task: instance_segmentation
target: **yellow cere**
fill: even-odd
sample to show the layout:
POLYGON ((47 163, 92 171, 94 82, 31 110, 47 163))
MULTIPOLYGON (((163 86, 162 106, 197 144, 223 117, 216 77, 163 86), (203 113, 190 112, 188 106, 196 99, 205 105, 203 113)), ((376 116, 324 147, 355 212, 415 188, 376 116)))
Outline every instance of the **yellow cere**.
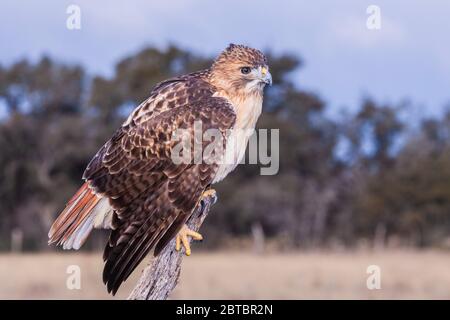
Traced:
POLYGON ((261 72, 263 76, 265 76, 268 70, 266 69, 268 68, 262 67, 261 72))

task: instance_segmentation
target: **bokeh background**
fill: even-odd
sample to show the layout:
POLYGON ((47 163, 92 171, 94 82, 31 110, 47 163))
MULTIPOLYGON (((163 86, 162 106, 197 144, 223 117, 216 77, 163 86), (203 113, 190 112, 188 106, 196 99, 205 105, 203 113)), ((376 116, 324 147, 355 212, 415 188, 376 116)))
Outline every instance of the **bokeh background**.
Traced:
MULTIPOLYGON (((109 298, 101 282, 101 254, 107 234, 97 232, 81 252, 69 253, 47 247, 47 231, 56 216, 81 183, 81 175, 89 160, 135 106, 147 97, 152 87, 160 80, 210 66, 212 59, 231 42, 258 47, 267 54, 275 85, 267 89, 259 128, 280 129, 280 170, 276 176, 260 176, 258 165, 243 165, 216 188, 220 198, 201 230, 206 240, 194 246, 194 255, 185 260, 182 278, 173 298, 450 298, 450 43, 448 39, 450 4, 439 1, 416 2, 406 1, 233 1, 182 0, 174 1, 54 1, 47 0, 38 2, 16 1, 0 3, 0 272, 0 298, 64 298, 109 298), (68 290, 66 267, 75 264, 82 268, 82 290, 68 290), (368 265, 379 265, 382 277, 380 291, 366 288, 368 265), (381 8, 381 30, 367 29, 367 6, 374 4, 381 8), (81 30, 66 28, 67 8, 73 4, 81 8, 81 30)), ((139 269, 119 292, 118 298, 125 298, 139 275, 139 269)))

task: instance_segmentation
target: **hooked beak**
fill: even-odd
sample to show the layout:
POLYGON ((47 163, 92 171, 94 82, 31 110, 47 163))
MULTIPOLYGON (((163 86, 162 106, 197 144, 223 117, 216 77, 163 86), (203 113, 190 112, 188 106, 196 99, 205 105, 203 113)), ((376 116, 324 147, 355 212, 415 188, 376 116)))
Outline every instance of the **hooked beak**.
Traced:
POLYGON ((261 67, 261 79, 265 84, 272 85, 272 77, 270 73, 266 67, 261 67))

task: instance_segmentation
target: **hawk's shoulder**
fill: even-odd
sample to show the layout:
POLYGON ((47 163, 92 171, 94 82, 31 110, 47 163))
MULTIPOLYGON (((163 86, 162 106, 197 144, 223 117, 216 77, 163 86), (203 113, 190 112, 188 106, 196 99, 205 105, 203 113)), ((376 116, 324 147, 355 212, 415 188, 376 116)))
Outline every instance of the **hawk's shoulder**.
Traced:
POLYGON ((124 124, 125 127, 129 125, 138 125, 162 113, 178 108, 194 108, 200 105, 206 108, 210 107, 227 108, 232 112, 235 111, 227 99, 215 97, 216 88, 209 83, 208 79, 209 71, 205 70, 169 79, 159 83, 153 88, 148 99, 142 102, 130 115, 124 124))

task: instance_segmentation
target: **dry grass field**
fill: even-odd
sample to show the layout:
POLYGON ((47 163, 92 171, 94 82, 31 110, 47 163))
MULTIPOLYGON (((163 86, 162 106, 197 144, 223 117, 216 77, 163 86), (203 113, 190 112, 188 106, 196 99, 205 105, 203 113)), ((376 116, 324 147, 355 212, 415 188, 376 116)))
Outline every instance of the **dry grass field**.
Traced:
MULTIPOLYGON (((443 251, 404 251, 356 252, 321 252, 255 255, 248 253, 227 252, 211 253, 196 253, 185 259, 180 283, 173 296, 174 299, 347 299, 414 299, 418 298, 433 299, 450 299, 450 253, 443 251), (381 269, 381 290, 368 290, 366 286, 367 275, 366 270, 369 265, 378 265, 381 269)), ((101 281, 102 258, 101 254, 69 253, 51 253, 53 254, 0 255, 0 299, 110 299, 101 281), (81 269, 81 290, 68 290, 66 286, 67 270, 68 265, 78 265, 81 269)), ((141 273, 138 269, 119 291, 115 299, 125 299, 141 273)), ((140 270, 146 265, 142 264, 140 270)))

